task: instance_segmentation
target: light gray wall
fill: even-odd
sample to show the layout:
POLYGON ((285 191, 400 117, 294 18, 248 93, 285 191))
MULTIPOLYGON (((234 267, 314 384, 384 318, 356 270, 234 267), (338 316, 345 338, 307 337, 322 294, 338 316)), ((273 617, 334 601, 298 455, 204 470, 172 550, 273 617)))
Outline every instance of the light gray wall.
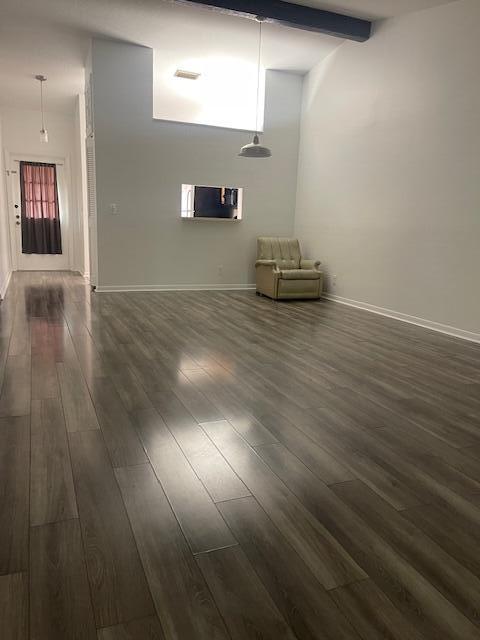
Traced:
POLYGON ((265 142, 273 150, 273 158, 264 160, 237 158, 238 150, 252 138, 247 132, 152 120, 152 50, 140 46, 94 39, 92 52, 97 188, 99 288, 137 286, 188 285, 242 285, 254 282, 255 238, 260 235, 289 235, 293 232, 298 154, 299 121, 301 106, 302 78, 289 73, 267 72, 265 142), (181 183, 244 187, 244 219, 239 223, 186 221, 180 219, 181 183), (109 214, 109 203, 118 204, 118 215, 109 214), (221 276, 218 271, 219 264, 223 266, 221 276))
POLYGON ((295 231, 311 257, 321 258, 330 276, 337 275, 337 286, 331 290, 336 295, 480 334, 480 94, 479 71, 480 49, 480 1, 462 0, 451 4, 380 23, 372 39, 365 44, 345 43, 309 74, 305 84, 295 231))
POLYGON ((2 135, 2 121, 0 117, 0 300, 4 297, 6 289, 11 272, 10 243, 8 222, 7 218, 8 212, 7 208, 6 187, 6 176, 4 162, 2 135))

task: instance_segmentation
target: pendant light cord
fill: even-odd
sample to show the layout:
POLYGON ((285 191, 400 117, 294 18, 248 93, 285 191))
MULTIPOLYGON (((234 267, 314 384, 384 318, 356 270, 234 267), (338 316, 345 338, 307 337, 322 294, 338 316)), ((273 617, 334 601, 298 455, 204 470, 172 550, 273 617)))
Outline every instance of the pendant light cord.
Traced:
POLYGON ((45 129, 44 124, 44 119, 43 100, 43 80, 41 80, 40 83, 40 91, 41 97, 40 95, 41 109, 41 113, 42 129, 42 133, 45 129))
POLYGON ((262 24, 263 18, 257 18, 259 25, 259 36, 258 59, 257 82, 256 109, 255 133, 258 134, 259 114, 259 108, 260 86, 261 63, 262 43, 262 24))

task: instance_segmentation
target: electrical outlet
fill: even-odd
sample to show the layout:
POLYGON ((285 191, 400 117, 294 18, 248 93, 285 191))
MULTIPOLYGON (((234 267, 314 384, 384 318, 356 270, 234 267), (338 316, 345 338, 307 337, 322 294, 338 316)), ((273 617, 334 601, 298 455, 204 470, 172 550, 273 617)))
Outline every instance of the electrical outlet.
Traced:
POLYGON ((332 283, 332 287, 334 287, 335 288, 337 284, 337 275, 335 274, 333 274, 331 278, 332 283))
POLYGON ((118 213, 118 206, 116 203, 113 203, 109 204, 109 213, 112 215, 117 215, 118 213))

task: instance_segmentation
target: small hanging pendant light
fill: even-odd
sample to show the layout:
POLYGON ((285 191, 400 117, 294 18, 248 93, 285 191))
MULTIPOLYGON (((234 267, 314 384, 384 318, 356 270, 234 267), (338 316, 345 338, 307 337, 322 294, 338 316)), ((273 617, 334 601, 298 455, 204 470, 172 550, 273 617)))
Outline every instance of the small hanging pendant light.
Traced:
POLYGON ((240 157, 261 158, 271 157, 271 150, 268 148, 259 144, 259 137, 257 133, 255 133, 252 143, 243 146, 239 154, 240 157))
POLYGON ((253 142, 242 147, 239 154, 240 157, 255 158, 266 158, 272 155, 271 150, 267 147, 260 145, 258 132, 259 112, 259 99, 260 85, 261 63, 262 41, 262 23, 264 19, 258 15, 256 19, 259 23, 259 38, 258 61, 257 83, 256 106, 256 128, 253 139, 253 142))
POLYGON ((40 141, 44 143, 48 143, 48 132, 45 127, 44 120, 43 97, 43 83, 47 80, 46 76, 42 75, 36 75, 35 77, 40 83, 40 100, 41 118, 40 141))

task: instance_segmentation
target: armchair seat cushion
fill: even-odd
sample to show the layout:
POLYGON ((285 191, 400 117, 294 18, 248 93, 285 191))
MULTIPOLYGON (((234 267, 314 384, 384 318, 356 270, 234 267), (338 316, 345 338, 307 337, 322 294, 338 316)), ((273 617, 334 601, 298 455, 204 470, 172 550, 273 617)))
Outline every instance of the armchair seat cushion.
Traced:
POLYGON ((275 261, 277 269, 282 270, 297 270, 299 267, 298 261, 286 259, 280 259, 276 258, 275 261))
POLYGON ((281 279, 290 280, 319 280, 322 276, 322 272, 312 269, 287 269, 285 270, 281 270, 280 277, 281 279))

